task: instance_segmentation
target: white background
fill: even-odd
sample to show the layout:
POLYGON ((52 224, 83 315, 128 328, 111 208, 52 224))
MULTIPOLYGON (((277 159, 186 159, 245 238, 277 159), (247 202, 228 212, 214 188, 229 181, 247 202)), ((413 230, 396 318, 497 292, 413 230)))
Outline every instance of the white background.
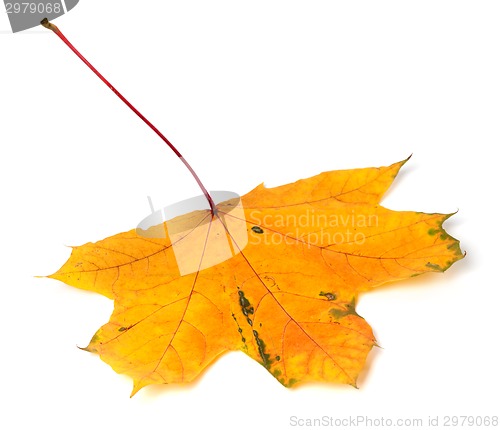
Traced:
POLYGON ((1 428, 41 428, 192 429, 209 427, 221 429, 290 428, 290 417, 307 418, 363 416, 374 418, 424 418, 451 415, 499 415, 499 394, 498 159, 496 151, 500 138, 500 4, 495 1, 367 1, 187 0, 179 1, 81 0, 79 6, 54 22, 106 77, 175 143, 209 188, 245 193, 261 182, 273 187, 328 170, 387 165, 413 154, 383 202, 390 209, 449 213, 460 210, 444 227, 460 241, 468 256, 443 274, 433 274, 392 285, 360 297, 358 311, 372 326, 382 348, 373 350, 358 388, 310 384, 290 390, 283 387, 259 365, 240 353, 229 353, 213 364, 192 387, 148 387, 129 400, 132 384, 93 355, 79 350, 108 318, 113 304, 101 296, 76 290, 54 280, 34 276, 54 273, 66 260, 73 246, 133 228, 149 213, 148 194, 157 208, 199 194, 196 184, 174 154, 89 71, 52 32, 41 28, 10 35, 5 13, 0 16, 0 87, 1 291, 0 316, 1 428))

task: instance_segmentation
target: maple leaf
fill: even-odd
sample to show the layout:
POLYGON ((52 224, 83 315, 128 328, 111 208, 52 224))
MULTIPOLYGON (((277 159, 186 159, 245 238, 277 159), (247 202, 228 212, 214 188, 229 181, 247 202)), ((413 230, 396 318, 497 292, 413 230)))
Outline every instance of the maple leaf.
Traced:
POLYGON ((358 294, 382 284, 428 272, 444 271, 463 256, 458 242, 443 230, 442 224, 450 215, 390 211, 378 203, 406 160, 387 167, 326 172, 311 178, 269 189, 261 185, 242 197, 235 196, 217 205, 194 171, 173 144, 90 64, 55 25, 45 19, 40 23, 53 32, 135 113, 165 142, 186 166, 202 190, 209 208, 180 215, 145 229, 141 227, 100 241, 73 248, 70 258, 52 277, 73 286, 102 294, 114 300, 114 309, 109 322, 99 329, 85 349, 96 353, 117 372, 132 376, 134 383, 132 395, 148 384, 186 383, 193 380, 220 355, 229 350, 241 350, 260 363, 286 387, 309 380, 354 384, 375 341, 371 328, 354 310, 358 294))
POLYGON ((114 309, 109 322, 99 329, 85 349, 96 353, 117 372, 127 374, 135 380, 132 395, 147 384, 185 383, 193 380, 220 355, 231 350, 242 351, 260 363, 285 386, 311 381, 354 384, 375 341, 371 327, 354 309, 358 295, 382 284, 429 272, 441 272, 463 257, 458 241, 447 234, 441 226, 450 214, 391 211, 378 204, 405 160, 387 167, 332 171, 276 188, 257 187, 244 196, 218 204, 216 210, 195 211, 175 218, 148 230, 133 230, 74 248, 68 261, 52 277, 75 287, 97 292, 114 300, 114 309))

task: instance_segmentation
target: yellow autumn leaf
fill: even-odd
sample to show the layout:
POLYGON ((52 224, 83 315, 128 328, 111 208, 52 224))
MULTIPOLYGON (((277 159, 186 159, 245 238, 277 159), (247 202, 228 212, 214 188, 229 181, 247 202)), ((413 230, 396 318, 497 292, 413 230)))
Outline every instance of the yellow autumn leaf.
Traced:
POLYGON ((97 354, 117 372, 128 375, 134 379, 133 394, 148 384, 186 383, 193 380, 221 354, 233 350, 242 351, 260 363, 286 387, 311 380, 356 385, 356 380, 375 341, 371 327, 354 309, 358 294, 383 284, 429 272, 441 272, 463 257, 458 242, 444 231, 442 224, 451 215, 392 211, 379 205, 381 198, 406 160, 387 167, 332 171, 276 188, 257 187, 244 196, 219 203, 216 211, 194 211, 144 230, 133 230, 74 248, 68 261, 52 277, 72 286, 96 292, 114 300, 114 310, 109 321, 96 332, 86 349, 97 354))

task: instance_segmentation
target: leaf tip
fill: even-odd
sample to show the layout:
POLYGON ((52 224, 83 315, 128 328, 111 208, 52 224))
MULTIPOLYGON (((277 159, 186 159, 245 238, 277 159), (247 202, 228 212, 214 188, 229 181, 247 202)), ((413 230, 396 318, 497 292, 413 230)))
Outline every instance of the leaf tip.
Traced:
POLYGON ((396 170, 394 174, 394 176, 395 178, 398 174, 401 168, 409 161, 413 154, 411 154, 408 157, 398 162, 394 163, 391 167, 394 167, 396 170))
POLYGON ((407 158, 401 161, 402 166, 403 165, 408 161, 410 160, 413 155, 413 153, 411 153, 407 158))
POLYGON ((459 211, 458 207, 454 212, 448 213, 447 214, 443 214, 443 219, 441 224, 448 219, 454 215, 456 215, 459 211))
POLYGON ((139 391, 143 388, 149 384, 145 383, 143 379, 139 379, 141 380, 134 380, 133 383, 133 388, 130 395, 130 398, 134 397, 137 393, 139 391))
POLYGON ((89 343, 89 345, 85 347, 81 347, 77 345, 76 345, 78 349, 82 350, 83 351, 94 353, 97 352, 95 348, 91 348, 89 343))

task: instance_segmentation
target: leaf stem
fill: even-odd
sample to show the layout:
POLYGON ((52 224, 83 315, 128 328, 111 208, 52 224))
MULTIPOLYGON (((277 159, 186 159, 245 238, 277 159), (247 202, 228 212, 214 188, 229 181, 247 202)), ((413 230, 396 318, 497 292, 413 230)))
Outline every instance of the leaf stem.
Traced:
POLYGON ((49 22, 47 18, 45 18, 40 22, 44 27, 52 31, 78 56, 101 80, 105 84, 141 119, 160 137, 179 158, 181 160, 192 175, 205 196, 210 206, 211 212, 213 216, 216 214, 216 206, 211 196, 195 172, 187 161, 170 141, 140 112, 117 90, 112 85, 69 41, 59 29, 57 26, 49 22))

